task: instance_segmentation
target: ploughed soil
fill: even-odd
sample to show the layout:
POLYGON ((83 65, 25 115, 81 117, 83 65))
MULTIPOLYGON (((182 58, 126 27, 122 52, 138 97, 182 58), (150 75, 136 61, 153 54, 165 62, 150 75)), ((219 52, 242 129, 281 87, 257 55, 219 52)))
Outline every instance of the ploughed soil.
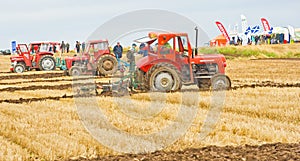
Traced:
POLYGON ((24 80, 17 82, 0 82, 0 85, 17 85, 23 83, 33 83, 48 82, 61 82, 59 81, 71 82, 79 80, 88 80, 92 78, 78 78, 68 79, 58 78, 58 79, 42 80, 24 80))
POLYGON ((102 86, 100 85, 109 84, 107 83, 95 83, 97 84, 91 83, 72 83, 69 84, 52 85, 35 85, 24 87, 9 87, 0 89, 0 92, 6 91, 10 92, 19 91, 36 90, 42 89, 53 90, 61 90, 68 89, 74 87, 82 87, 96 85, 102 86))
POLYGON ((234 90, 242 88, 248 88, 265 87, 274 87, 278 88, 291 87, 300 87, 300 83, 285 83, 269 81, 260 81, 252 83, 248 83, 247 81, 247 83, 241 82, 238 80, 236 80, 232 81, 236 83, 236 85, 232 86, 233 91, 234 90))
MULTIPOLYGON (((6 91, 11 92, 17 91, 36 90, 42 89, 53 90, 63 90, 73 88, 77 89, 74 95, 65 95, 67 94, 62 95, 45 97, 30 98, 8 99, 0 99, 0 103, 5 102, 10 103, 14 103, 18 104, 23 103, 27 103, 40 101, 53 100, 60 100, 65 98, 82 97, 98 96, 111 97, 120 97, 124 95, 122 93, 102 92, 101 93, 101 89, 94 90, 94 89, 109 83, 98 83, 94 84, 78 83, 68 83, 70 84, 52 85, 35 85, 24 87, 9 87, 0 89, 0 92, 6 91)), ((269 81, 260 81, 252 83, 246 82, 241 82, 238 80, 232 80, 237 84, 233 86, 230 90, 236 90, 246 88, 268 87, 281 88, 294 87, 298 88, 300 87, 300 83, 280 83, 269 81)), ((200 90, 196 88, 194 89, 183 89, 180 91, 185 92, 197 92, 200 90)), ((134 92, 130 92, 126 93, 132 95, 130 94, 143 93, 141 92, 136 92, 132 91, 134 92)))
POLYGON ((29 74, 31 75, 23 74, 19 74, 13 73, 1 76, 0 75, 0 80, 11 79, 21 79, 19 78, 26 79, 42 78, 54 78, 61 77, 65 75, 64 73, 56 73, 52 72, 54 73, 50 73, 36 74, 29 74))
POLYGON ((300 58, 260 58, 258 59, 250 59, 253 60, 287 60, 296 61, 300 61, 300 58))
MULTIPOLYGON (((0 80, 15 79, 28 79, 45 78, 56 78, 66 76, 65 73, 61 73, 53 72, 54 73, 49 73, 33 74, 23 74, 23 73, 21 74, 11 73, 4 75, 0 75, 0 80)), ((102 76, 98 76, 95 78, 119 78, 122 76, 120 75, 106 76, 100 75, 102 76)), ((89 76, 93 77, 94 76, 88 75, 85 76, 89 76)), ((81 78, 84 79, 88 79, 86 78, 81 78)))
POLYGON ((91 160, 89 161, 107 160, 130 161, 128 160, 135 161, 144 161, 153 160, 158 161, 163 160, 170 161, 176 160, 180 161, 187 160, 185 161, 210 160, 226 160, 249 161, 253 161, 262 160, 273 161, 277 160, 288 161, 300 160, 300 143, 292 143, 288 144, 284 143, 275 143, 273 144, 267 144, 258 146, 256 145, 252 146, 248 145, 235 147, 231 146, 220 147, 214 146, 210 146, 197 149, 187 149, 182 151, 174 152, 169 152, 159 151, 151 153, 143 154, 128 154, 112 156, 102 156, 94 159, 80 158, 76 159, 79 161, 86 161, 91 160))

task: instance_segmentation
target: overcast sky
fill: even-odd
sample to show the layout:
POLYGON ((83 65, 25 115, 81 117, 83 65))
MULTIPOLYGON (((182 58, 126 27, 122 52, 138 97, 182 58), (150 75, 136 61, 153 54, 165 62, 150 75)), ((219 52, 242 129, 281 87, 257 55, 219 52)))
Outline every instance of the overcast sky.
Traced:
MULTIPOLYGON (((11 48, 11 41, 15 40, 19 43, 28 43, 34 41, 59 41, 66 40, 73 47, 76 40, 83 41, 102 24, 108 21, 114 17, 131 11, 143 9, 161 9, 175 12, 184 16, 188 17, 202 27, 203 30, 207 32, 208 36, 212 38, 220 34, 215 22, 217 20, 222 22, 227 29, 229 25, 241 24, 240 15, 244 14, 247 18, 249 25, 261 25, 260 18, 263 17, 267 18, 271 26, 284 26, 291 25, 297 28, 300 27, 299 14, 300 16, 300 0, 294 0, 279 1, 271 0, 180 0, 151 0, 147 1, 139 0, 108 0, 106 1, 94 0, 26 0, 22 1, 18 0, 0 0, 0 49, 11 48)), ((241 26, 238 27, 241 31, 241 26)))

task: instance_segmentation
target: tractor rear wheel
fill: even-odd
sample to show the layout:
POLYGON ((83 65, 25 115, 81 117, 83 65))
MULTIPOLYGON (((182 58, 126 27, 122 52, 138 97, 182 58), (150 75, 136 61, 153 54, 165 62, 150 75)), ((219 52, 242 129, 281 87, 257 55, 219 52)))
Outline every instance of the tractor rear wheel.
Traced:
POLYGON ((228 76, 220 74, 216 75, 211 78, 211 89, 216 91, 223 90, 227 90, 231 88, 231 82, 228 76))
POLYGON ((14 72, 17 73, 23 73, 25 70, 25 65, 23 63, 19 63, 15 65, 14 68, 14 72))
POLYGON ((72 66, 69 70, 69 75, 72 76, 80 76, 81 74, 82 73, 80 68, 76 66, 72 66))
POLYGON ((113 74, 117 71, 118 65, 117 59, 114 56, 106 54, 106 55, 101 56, 98 61, 98 69, 100 74, 104 75, 108 75, 113 74))
POLYGON ((54 60, 53 56, 47 55, 44 56, 43 55, 39 61, 39 69, 42 70, 46 71, 53 70, 54 70, 56 66, 55 59, 54 60))
POLYGON ((162 63, 154 66, 149 70, 148 75, 148 79, 149 89, 152 91, 158 91, 163 92, 176 91, 181 89, 182 85, 181 79, 180 77, 180 73, 176 67, 170 64, 166 63, 162 63))

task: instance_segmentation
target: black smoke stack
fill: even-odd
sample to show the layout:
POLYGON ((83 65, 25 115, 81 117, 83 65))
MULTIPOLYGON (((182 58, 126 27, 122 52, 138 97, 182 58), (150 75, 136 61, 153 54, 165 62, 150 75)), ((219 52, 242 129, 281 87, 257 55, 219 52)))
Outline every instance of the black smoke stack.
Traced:
MULTIPOLYGON (((196 39, 195 46, 195 53, 194 51, 195 55, 198 55, 198 29, 196 25, 195 29, 196 33, 195 31, 196 35, 196 39)), ((194 55, 193 56, 194 58, 194 55)))

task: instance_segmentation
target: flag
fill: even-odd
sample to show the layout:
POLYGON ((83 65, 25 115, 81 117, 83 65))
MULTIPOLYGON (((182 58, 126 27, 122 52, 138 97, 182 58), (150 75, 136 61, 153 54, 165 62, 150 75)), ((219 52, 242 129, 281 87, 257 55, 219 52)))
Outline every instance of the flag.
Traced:
MULTIPOLYGON (((245 16, 243 15, 241 15, 241 19, 242 23, 241 21, 242 31, 245 32, 246 32, 249 27, 248 26, 247 20, 245 16), (247 27, 248 27, 248 28, 247 29, 247 27)), ((246 33, 246 35, 247 35, 247 34, 246 33)))
POLYGON ((226 39, 227 43, 230 42, 230 38, 226 30, 222 24, 221 22, 217 21, 216 24, 219 29, 223 35, 226 39))
POLYGON ((271 29, 269 23, 265 18, 261 18, 261 21, 264 28, 264 31, 270 31, 271 29))
POLYGON ((244 34, 246 35, 250 34, 248 33, 251 32, 251 29, 249 25, 244 34))
POLYGON ((12 53, 16 53, 16 41, 12 41, 11 43, 12 47, 12 53))
POLYGON ((258 32, 259 32, 260 28, 257 24, 256 26, 255 26, 251 29, 251 33, 254 34, 258 32))

